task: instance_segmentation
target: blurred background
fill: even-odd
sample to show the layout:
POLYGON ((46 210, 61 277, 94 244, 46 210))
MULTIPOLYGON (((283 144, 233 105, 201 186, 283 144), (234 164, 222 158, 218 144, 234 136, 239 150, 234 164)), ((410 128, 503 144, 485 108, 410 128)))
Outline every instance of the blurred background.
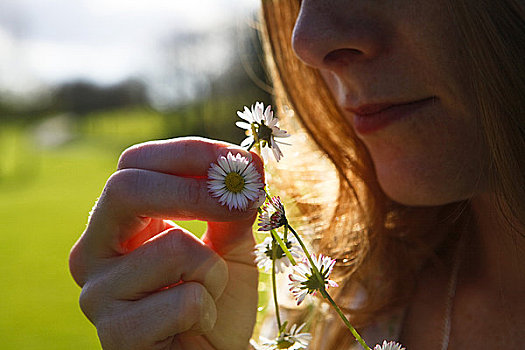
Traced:
MULTIPOLYGON (((110 174, 114 171, 119 154, 130 145, 144 141, 190 135, 197 135, 239 143, 245 136, 235 127, 236 111, 256 101, 271 102, 256 25, 259 0, 0 0, 0 349, 100 349, 95 328, 84 317, 78 307, 79 289, 69 275, 67 261, 69 250, 83 230, 89 212, 110 174)), ((196 222, 181 223, 201 234, 205 225, 196 222)))

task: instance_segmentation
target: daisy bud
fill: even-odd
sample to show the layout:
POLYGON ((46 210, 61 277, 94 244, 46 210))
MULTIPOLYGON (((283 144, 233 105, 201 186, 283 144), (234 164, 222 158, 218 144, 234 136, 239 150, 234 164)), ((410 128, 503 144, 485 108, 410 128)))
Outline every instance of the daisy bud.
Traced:
POLYGON ((385 342, 384 340, 382 345, 376 345, 373 350, 405 350, 405 348, 400 344, 392 341, 387 343, 386 340, 385 342))

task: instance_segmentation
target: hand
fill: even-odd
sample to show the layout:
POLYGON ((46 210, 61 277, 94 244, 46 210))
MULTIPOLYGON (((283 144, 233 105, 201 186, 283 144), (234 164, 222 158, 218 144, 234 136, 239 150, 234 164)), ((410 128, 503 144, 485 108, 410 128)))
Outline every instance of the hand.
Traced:
MULTIPOLYGON (((254 245, 252 226, 256 216, 256 210, 230 211, 207 193, 207 175, 210 164, 229 152, 251 156, 246 151, 228 144, 202 139, 178 139, 140 144, 125 151, 119 161, 118 169, 109 179, 89 219, 87 228, 73 248, 70 255, 70 270, 75 280, 82 288, 80 299, 81 309, 95 326, 104 349, 175 349, 194 350, 205 349, 227 350, 246 349, 256 318, 258 276, 252 253, 254 245), (209 222, 207 231, 201 240, 166 219, 179 220, 195 219, 209 222)), ((259 156, 253 155, 253 162, 262 175, 263 169, 259 156)))

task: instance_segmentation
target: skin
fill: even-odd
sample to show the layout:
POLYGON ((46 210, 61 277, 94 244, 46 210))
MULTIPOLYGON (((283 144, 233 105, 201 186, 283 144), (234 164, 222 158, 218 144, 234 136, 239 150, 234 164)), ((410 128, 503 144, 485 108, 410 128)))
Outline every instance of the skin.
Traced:
MULTIPOLYGON (((299 58, 321 71, 342 109, 369 103, 387 102, 398 103, 434 96, 437 102, 425 111, 370 134, 359 135, 372 156, 382 189, 394 200, 409 205, 438 205, 469 198, 477 215, 479 231, 473 233, 461 267, 452 318, 451 349, 519 349, 522 345, 521 334, 525 326, 525 272, 525 244, 496 215, 494 196, 486 181, 487 149, 478 136, 478 121, 467 101, 462 84, 467 81, 456 61, 462 54, 461 43, 455 41, 456 29, 451 26, 442 1, 418 0, 375 1, 363 0, 303 0, 301 12, 295 28, 293 46, 299 58)), ((83 233, 70 254, 70 271, 82 290, 80 301, 82 310, 96 327, 104 349, 226 349, 230 350, 245 349, 254 325, 257 302, 257 275, 252 253, 254 242, 251 229, 255 216, 255 211, 231 213, 208 196, 205 184, 206 170, 219 154, 225 155, 230 145, 202 139, 176 139, 135 146, 123 153, 116 172, 108 181, 83 233), (208 229, 202 241, 164 219, 200 219, 208 222, 208 229)), ((431 350, 439 347, 449 271, 430 268, 421 274, 419 285, 409 306, 400 340, 408 349, 431 350)), ((261 161, 254 155, 254 161, 262 173, 261 161)), ((345 110, 349 124, 354 116, 345 110)))
POLYGON ((403 119, 371 134, 358 135, 367 147, 373 159, 380 184, 387 195, 401 203, 409 205, 437 205, 468 198, 485 183, 479 183, 486 167, 486 149, 477 136, 479 128, 476 117, 469 112, 469 107, 462 102, 463 88, 457 81, 464 81, 457 63, 457 57, 462 57, 461 45, 450 39, 458 36, 450 24, 442 1, 403 0, 399 1, 319 1, 305 0, 294 31, 293 46, 297 56, 307 64, 320 69, 349 123, 353 124, 353 114, 345 109, 371 103, 403 103, 436 96, 435 103, 409 118, 403 119))
MULTIPOLYGON (((497 213, 495 194, 488 184, 488 150, 480 135, 479 120, 467 102, 465 83, 469 79, 461 72, 459 61, 463 56, 462 45, 446 11, 445 1, 415 0, 377 1, 303 0, 293 35, 293 47, 299 59, 320 71, 349 123, 353 125, 354 115, 349 109, 371 103, 400 103, 435 97, 435 102, 408 117, 399 120, 371 133, 357 134, 366 146, 373 160, 380 185, 389 197, 405 205, 418 206, 432 206, 467 200, 471 202, 476 216, 478 231, 472 233, 461 266, 452 316, 452 330, 449 349, 489 349, 518 348, 523 345, 520 334, 525 328, 525 270, 525 229, 518 226, 518 232, 512 230, 497 213)), ((400 341, 409 349, 439 349, 451 265, 444 268, 429 267, 421 273, 418 287, 408 308, 400 341)))
POLYGON ((104 349, 245 349, 252 332, 256 317, 258 276, 253 256, 254 240, 251 229, 257 213, 254 209, 231 212, 208 194, 206 184, 208 167, 221 155, 240 153, 253 159, 258 171, 262 174, 262 161, 257 157, 229 144, 196 138, 190 139, 184 138, 137 145, 125 151, 120 158, 117 171, 110 177, 89 219, 87 228, 73 248, 70 255, 70 270, 75 280, 82 288, 80 303, 82 310, 95 326, 104 349), (201 240, 166 219, 177 220, 197 219, 209 222, 207 231, 201 240))

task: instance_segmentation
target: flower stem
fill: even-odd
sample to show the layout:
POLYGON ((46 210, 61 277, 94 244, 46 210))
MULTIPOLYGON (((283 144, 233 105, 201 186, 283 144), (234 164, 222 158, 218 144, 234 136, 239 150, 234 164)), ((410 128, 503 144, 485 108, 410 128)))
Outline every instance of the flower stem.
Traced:
MULTIPOLYGON (((355 338, 361 345, 365 350, 372 350, 368 346, 363 339, 351 324, 342 311, 331 297, 327 292, 324 287, 319 290, 325 299, 327 299, 339 315, 347 327, 351 332, 355 338)), ((287 226, 298 241, 309 261, 313 272, 316 276, 321 284, 324 285, 324 279, 318 269, 316 265, 314 264, 306 247, 297 233, 289 224, 287 226)))
POLYGON ((259 155, 261 155, 261 151, 260 142, 257 131, 257 130, 259 126, 258 123, 256 127, 255 123, 251 123, 251 130, 254 141, 250 148, 250 150, 252 146, 255 145, 259 155))
POLYGON ((272 199, 271 194, 269 192, 267 188, 267 186, 266 186, 262 189, 265 191, 266 195, 266 197, 268 200, 269 202, 272 199))
POLYGON ((282 328, 280 316, 279 306, 277 298, 276 279, 276 271, 275 267, 276 261, 276 251, 275 242, 272 242, 272 285, 273 297, 274 301, 276 318, 279 331, 279 336, 282 328))
POLYGON ((277 242, 292 264, 293 266, 297 265, 297 263, 289 251, 286 245, 283 241, 279 236, 275 229, 270 230, 270 231, 275 241, 277 241, 277 242))
POLYGON ((339 315, 347 327, 351 332, 355 338, 361 345, 365 350, 371 350, 371 348, 367 345, 363 339, 351 324, 347 318, 339 307, 329 294, 327 293, 326 289, 321 289, 321 293, 325 299, 327 299, 339 315))
POLYGON ((287 226, 288 228, 296 238, 299 243, 309 262, 314 273, 320 284, 320 285, 324 285, 324 279, 316 266, 311 258, 310 254, 299 235, 298 234, 288 223, 287 226))

